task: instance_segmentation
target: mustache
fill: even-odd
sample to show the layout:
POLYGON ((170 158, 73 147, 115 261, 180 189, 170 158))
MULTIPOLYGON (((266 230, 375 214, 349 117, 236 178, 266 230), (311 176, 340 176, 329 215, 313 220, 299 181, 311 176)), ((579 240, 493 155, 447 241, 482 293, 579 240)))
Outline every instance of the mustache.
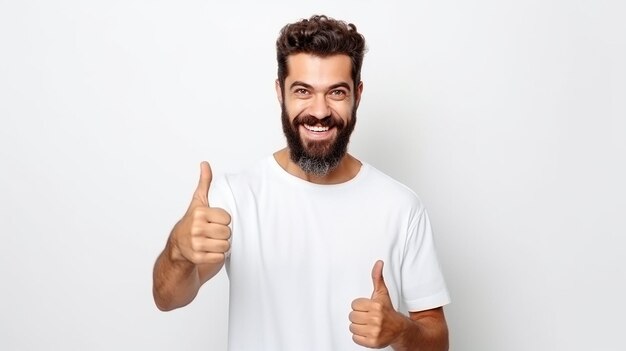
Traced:
POLYGON ((330 128, 337 127, 337 129, 341 129, 345 126, 345 122, 341 118, 336 118, 331 115, 320 119, 311 115, 308 114, 304 115, 300 115, 296 116, 292 122, 293 126, 297 127, 302 124, 311 125, 315 126, 316 125, 320 125, 324 127, 328 127, 330 128))

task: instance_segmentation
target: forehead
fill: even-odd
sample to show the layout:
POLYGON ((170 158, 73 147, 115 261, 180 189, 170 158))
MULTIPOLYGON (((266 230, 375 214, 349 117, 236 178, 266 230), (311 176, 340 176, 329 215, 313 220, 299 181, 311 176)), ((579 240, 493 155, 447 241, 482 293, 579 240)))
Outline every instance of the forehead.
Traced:
POLYGON ((305 53, 296 54, 288 56, 287 60, 288 74, 285 80, 286 86, 289 86, 291 82, 300 81, 315 86, 327 86, 336 84, 340 82, 348 83, 351 88, 353 85, 351 73, 352 64, 349 56, 341 54, 324 57, 317 56, 305 53))

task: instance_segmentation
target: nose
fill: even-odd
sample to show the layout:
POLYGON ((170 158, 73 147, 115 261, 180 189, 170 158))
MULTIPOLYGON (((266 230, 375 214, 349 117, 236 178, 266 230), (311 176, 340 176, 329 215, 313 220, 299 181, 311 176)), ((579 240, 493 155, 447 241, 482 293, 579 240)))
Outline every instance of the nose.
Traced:
POLYGON ((326 98, 325 94, 316 94, 313 98, 310 105, 309 110, 310 115, 319 119, 323 119, 331 115, 330 107, 326 98))

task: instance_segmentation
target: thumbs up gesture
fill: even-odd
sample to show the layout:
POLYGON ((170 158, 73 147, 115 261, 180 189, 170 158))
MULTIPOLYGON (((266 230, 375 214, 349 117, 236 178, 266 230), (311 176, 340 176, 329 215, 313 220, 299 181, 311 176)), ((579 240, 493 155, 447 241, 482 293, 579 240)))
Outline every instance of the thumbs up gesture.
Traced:
POLYGON ((171 240, 173 245, 172 258, 180 261, 184 260, 189 261, 197 265, 206 263, 217 264, 223 263, 225 259, 225 254, 230 248, 229 240, 231 233, 229 226, 232 217, 222 208, 211 208, 208 201, 208 195, 212 178, 212 172, 208 162, 201 162, 201 168, 200 179, 188 209, 183 217, 176 225, 172 233, 171 240))
POLYGON ((382 348, 390 345, 400 337, 405 327, 406 318, 394 309, 388 290, 383 278, 383 261, 377 261, 372 270, 373 292, 370 298, 357 298, 352 303, 352 311, 349 315, 349 319, 351 323, 350 328, 355 343, 370 348, 382 348))

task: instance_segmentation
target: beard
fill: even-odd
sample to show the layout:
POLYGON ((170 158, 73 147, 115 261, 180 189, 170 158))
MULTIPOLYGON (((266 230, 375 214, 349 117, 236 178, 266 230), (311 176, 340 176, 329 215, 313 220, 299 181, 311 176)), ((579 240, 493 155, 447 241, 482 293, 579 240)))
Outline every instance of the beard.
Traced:
POLYGON ((281 105, 281 115, 283 130, 286 137, 291 159, 296 164, 307 174, 319 177, 326 176, 339 165, 340 162, 347 152, 347 147, 356 123, 356 108, 352 109, 351 117, 347 124, 341 119, 332 114, 322 119, 309 115, 297 115, 291 123, 284 102, 281 105), (337 130, 336 137, 332 140, 313 140, 303 141, 299 131, 299 126, 304 124, 313 125, 320 124, 325 127, 336 128, 337 130))

